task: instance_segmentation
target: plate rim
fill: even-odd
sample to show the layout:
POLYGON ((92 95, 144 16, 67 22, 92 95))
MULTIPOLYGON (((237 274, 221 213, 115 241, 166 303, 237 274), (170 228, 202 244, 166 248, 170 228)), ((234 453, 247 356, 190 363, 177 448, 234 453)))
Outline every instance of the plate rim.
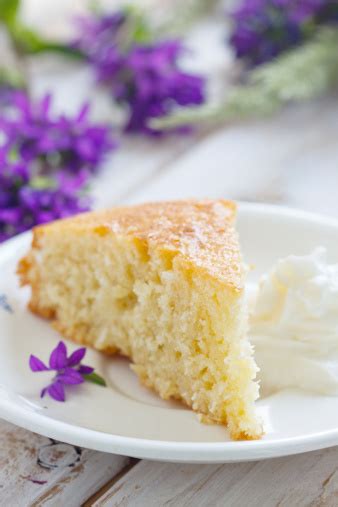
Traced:
MULTIPOLYGON (((64 422, 47 416, 38 412, 29 412, 23 407, 6 400, 0 409, 0 417, 23 428, 66 443, 94 450, 143 459, 188 463, 223 463, 267 459, 303 453, 338 445, 338 429, 330 430, 300 437, 293 437, 268 441, 261 440, 249 441, 203 442, 183 442, 154 440, 116 435, 85 428, 64 422), (24 414, 29 416, 24 418, 24 414)), ((4 401, 0 399, 0 404, 4 401)))
MULTIPOLYGON (((36 432, 44 436, 57 439, 69 444, 76 445, 95 450, 144 459, 188 463, 218 463, 235 462, 264 459, 290 455, 326 448, 331 446, 338 445, 338 428, 313 433, 305 435, 273 440, 269 440, 210 442, 191 442, 154 440, 124 436, 104 432, 86 428, 52 418, 38 412, 30 411, 24 405, 20 405, 0 394, 0 417, 5 420, 28 430, 36 432)), ((332 217, 288 207, 262 203, 252 203, 237 201, 239 210, 247 213, 254 212, 259 212, 305 220, 320 224, 338 229, 338 220, 332 217)), ((25 241, 31 234, 31 230, 4 242, 0 247, 0 258, 16 246, 25 241)))

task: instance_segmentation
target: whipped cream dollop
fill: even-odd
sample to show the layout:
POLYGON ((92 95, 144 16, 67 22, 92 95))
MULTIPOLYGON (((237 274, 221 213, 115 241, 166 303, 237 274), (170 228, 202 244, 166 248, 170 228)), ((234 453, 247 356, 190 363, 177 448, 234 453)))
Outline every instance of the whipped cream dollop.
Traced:
POLYGON ((298 256, 292 255, 278 261, 271 271, 262 277, 254 299, 250 322, 250 333, 252 342, 255 348, 255 358, 260 369, 261 393, 264 396, 288 387, 296 387, 309 391, 323 394, 338 395, 338 265, 328 265, 325 247, 318 247, 309 256, 298 256))

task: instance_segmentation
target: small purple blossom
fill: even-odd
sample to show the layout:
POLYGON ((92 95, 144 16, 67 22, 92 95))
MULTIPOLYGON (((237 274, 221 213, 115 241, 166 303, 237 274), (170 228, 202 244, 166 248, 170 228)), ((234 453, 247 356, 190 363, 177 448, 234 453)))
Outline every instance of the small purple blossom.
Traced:
POLYGON ((81 177, 71 179, 61 172, 52 179, 32 177, 29 164, 22 162, 9 162, 5 153, 0 150, 0 242, 4 241, 15 235, 25 231, 36 225, 63 218, 88 210, 90 202, 88 197, 81 194, 83 184, 81 177))
POLYGON ((30 368, 33 372, 52 371, 56 373, 50 384, 41 390, 41 398, 47 394, 56 401, 64 402, 66 398, 65 395, 65 386, 70 385, 77 385, 82 383, 87 380, 97 383, 101 385, 105 385, 104 379, 93 373, 95 368, 80 364, 86 353, 86 348, 84 347, 77 349, 68 357, 67 354, 67 348, 64 342, 60 341, 56 347, 51 353, 48 366, 36 356, 31 355, 29 359, 29 364, 30 368))
POLYGON ((23 91, 12 91, 11 102, 0 110, 0 242, 5 240, 36 225, 63 218, 88 210, 91 202, 85 192, 90 176, 98 171, 107 153, 116 146, 111 134, 111 129, 104 125, 94 124, 89 121, 89 108, 87 104, 83 106, 75 118, 53 115, 50 110, 52 96, 48 95, 38 102, 32 101, 23 91))
POLYGON ((107 86, 115 100, 128 107, 128 119, 125 126, 126 132, 142 132, 148 134, 156 134, 160 133, 149 128, 149 119, 167 115, 177 106, 184 107, 204 103, 204 79, 200 76, 192 75, 180 69, 179 61, 184 52, 184 48, 181 42, 176 40, 167 40, 150 43, 131 41, 126 46, 125 41, 127 15, 122 13, 118 13, 114 15, 97 18, 86 18, 82 20, 80 37, 75 41, 75 45, 81 49, 95 70, 97 80, 107 86))
POLYGON ((112 94, 118 102, 127 104, 129 108, 129 119, 125 128, 128 132, 142 131, 151 134, 159 133, 148 126, 149 119, 169 115, 176 106, 184 107, 204 103, 204 79, 199 76, 191 75, 180 70, 178 66, 178 60, 184 49, 179 41, 164 41, 155 45, 137 46, 132 49, 129 54, 122 58, 115 69, 115 80, 113 72, 111 86, 112 94))
POLYGON ((51 95, 47 94, 38 102, 31 101, 25 93, 21 91, 12 94, 11 108, 6 113, 0 115, 0 133, 4 138, 3 147, 16 153, 18 157, 28 163, 33 162, 40 174, 49 174, 53 171, 61 170, 73 174, 85 171, 89 174, 96 172, 108 152, 117 146, 112 138, 110 128, 104 125, 91 124, 88 117, 89 109, 88 103, 84 105, 75 118, 70 118, 64 115, 58 116, 52 115, 50 110, 51 102, 51 95))
POLYGON ((326 0, 243 0, 232 14, 234 27, 230 39, 237 58, 243 58, 253 65, 261 64, 272 59, 282 52, 302 42, 310 33, 317 18, 330 2, 326 0))
POLYGON ((75 20, 78 29, 79 35, 72 45, 83 53, 86 57, 96 68, 99 74, 102 69, 103 73, 100 79, 104 79, 105 71, 109 65, 110 57, 114 64, 116 52, 119 51, 121 29, 125 26, 127 19, 127 15, 122 11, 118 11, 112 14, 107 14, 103 16, 86 16, 80 17, 75 20))

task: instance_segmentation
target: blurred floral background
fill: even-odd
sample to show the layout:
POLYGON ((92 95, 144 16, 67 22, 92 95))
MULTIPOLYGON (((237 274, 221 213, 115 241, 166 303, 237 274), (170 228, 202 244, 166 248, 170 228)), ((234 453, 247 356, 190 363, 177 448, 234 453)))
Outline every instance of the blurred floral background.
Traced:
POLYGON ((60 1, 20 0, 0 0, 0 242, 36 225, 110 203, 121 197, 121 180, 125 194, 137 184, 135 159, 146 165, 149 172, 214 131, 256 119, 271 118, 290 106, 334 96, 338 85, 338 0, 241 0, 230 2, 211 0, 174 0, 127 2, 106 1, 93 3, 60 1))

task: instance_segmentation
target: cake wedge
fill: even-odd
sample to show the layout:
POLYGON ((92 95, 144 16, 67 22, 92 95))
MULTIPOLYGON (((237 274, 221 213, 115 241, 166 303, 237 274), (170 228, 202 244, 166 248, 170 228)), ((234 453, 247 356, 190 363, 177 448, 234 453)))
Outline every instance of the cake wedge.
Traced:
POLYGON ((222 200, 194 200, 145 204, 88 213, 34 228, 31 249, 19 263, 18 270, 22 284, 31 286, 30 310, 35 313, 52 321, 54 327, 67 338, 109 354, 119 353, 130 358, 133 369, 145 385, 154 390, 164 399, 174 398, 181 400, 208 421, 227 425, 232 439, 258 439, 262 433, 261 423, 256 413, 255 401, 258 396, 258 386, 254 379, 257 370, 247 336, 247 312, 244 294, 244 272, 235 224, 236 207, 233 202, 222 200))

